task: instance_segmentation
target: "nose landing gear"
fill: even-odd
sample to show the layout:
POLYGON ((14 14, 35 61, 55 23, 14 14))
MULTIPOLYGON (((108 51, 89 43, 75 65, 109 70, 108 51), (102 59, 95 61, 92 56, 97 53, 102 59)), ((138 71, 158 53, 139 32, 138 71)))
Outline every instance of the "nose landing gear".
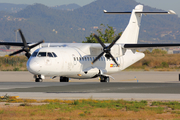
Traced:
POLYGON ((36 82, 43 82, 43 78, 44 79, 46 78, 42 75, 34 75, 35 81, 36 82))

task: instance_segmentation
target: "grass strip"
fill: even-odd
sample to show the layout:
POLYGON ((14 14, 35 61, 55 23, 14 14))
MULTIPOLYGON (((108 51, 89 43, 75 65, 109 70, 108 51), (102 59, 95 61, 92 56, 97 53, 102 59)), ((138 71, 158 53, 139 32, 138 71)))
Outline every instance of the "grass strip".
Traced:
POLYGON ((176 101, 174 102, 167 102, 155 101, 151 102, 142 100, 143 101, 136 101, 114 100, 99 100, 89 99, 71 100, 67 100, 51 99, 43 100, 23 99, 19 99, 16 97, 5 95, 6 96, 0 98, 0 103, 4 102, 0 106, 0 120, 11 119, 19 119, 17 120, 26 119, 48 119, 61 120, 88 119, 113 119, 147 119, 145 118, 154 119, 180 119, 180 103, 176 101), (34 103, 39 103, 39 106, 38 104, 34 105, 32 104, 34 103), (18 105, 14 106, 12 105, 19 103, 18 105), (40 104, 42 103, 47 103, 45 104, 40 104))

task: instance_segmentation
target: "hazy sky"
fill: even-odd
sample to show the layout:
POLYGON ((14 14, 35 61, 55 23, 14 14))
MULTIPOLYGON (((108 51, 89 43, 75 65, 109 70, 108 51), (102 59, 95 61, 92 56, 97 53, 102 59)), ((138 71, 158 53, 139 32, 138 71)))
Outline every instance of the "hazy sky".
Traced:
MULTIPOLYGON (((0 0, 0 3, 7 3, 24 4, 29 4, 40 3, 44 4, 48 6, 52 6, 66 4, 75 3, 81 5, 79 6, 83 6, 90 3, 96 0, 0 0)), ((179 4, 180 6, 180 0, 137 0, 135 1, 140 2, 146 5, 147 5, 161 9, 166 10, 170 10, 170 9, 174 10, 180 17, 180 9, 179 4)))
POLYGON ((46 5, 49 6, 61 5, 66 4, 75 3, 81 6, 85 5, 92 2, 93 1, 95 0, 0 0, 0 3, 8 3, 23 4, 28 4, 41 3, 46 5))
POLYGON ((160 9, 166 10, 166 11, 170 10, 174 10, 178 15, 180 18, 180 9, 179 4, 180 6, 180 0, 136 0, 136 1, 144 4, 150 6, 160 9))

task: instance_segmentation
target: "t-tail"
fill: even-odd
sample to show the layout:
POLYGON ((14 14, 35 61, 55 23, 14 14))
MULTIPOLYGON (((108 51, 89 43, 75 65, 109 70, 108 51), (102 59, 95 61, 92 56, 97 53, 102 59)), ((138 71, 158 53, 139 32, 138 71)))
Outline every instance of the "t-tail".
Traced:
POLYGON ((104 9, 104 13, 109 14, 131 14, 130 20, 128 25, 120 38, 116 43, 127 44, 137 44, 138 40, 139 33, 141 22, 142 14, 148 15, 149 14, 176 14, 175 12, 171 10, 168 12, 143 12, 143 5, 138 5, 135 7, 136 8, 131 11, 133 12, 108 12, 105 10, 104 9))

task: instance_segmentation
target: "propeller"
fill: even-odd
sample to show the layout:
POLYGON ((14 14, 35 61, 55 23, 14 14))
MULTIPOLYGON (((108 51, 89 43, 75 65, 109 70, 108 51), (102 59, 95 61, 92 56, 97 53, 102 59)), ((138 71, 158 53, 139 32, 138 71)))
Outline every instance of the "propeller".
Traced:
POLYGON ((93 64, 100 58, 105 54, 105 57, 108 59, 112 58, 112 59, 116 64, 119 68, 119 65, 115 59, 112 55, 110 51, 111 51, 111 49, 120 37, 119 34, 112 43, 108 46, 107 46, 100 40, 98 36, 94 34, 94 36, 101 45, 103 48, 103 52, 94 59, 92 63, 93 64))
POLYGON ((10 56, 12 56, 18 54, 22 52, 26 52, 25 55, 28 59, 30 58, 31 54, 30 55, 30 50, 35 47, 42 43, 44 43, 44 40, 39 42, 35 44, 30 46, 28 45, 24 36, 20 28, 19 31, 19 32, 22 39, 23 45, 24 45, 22 49, 15 52, 9 55, 10 56))

